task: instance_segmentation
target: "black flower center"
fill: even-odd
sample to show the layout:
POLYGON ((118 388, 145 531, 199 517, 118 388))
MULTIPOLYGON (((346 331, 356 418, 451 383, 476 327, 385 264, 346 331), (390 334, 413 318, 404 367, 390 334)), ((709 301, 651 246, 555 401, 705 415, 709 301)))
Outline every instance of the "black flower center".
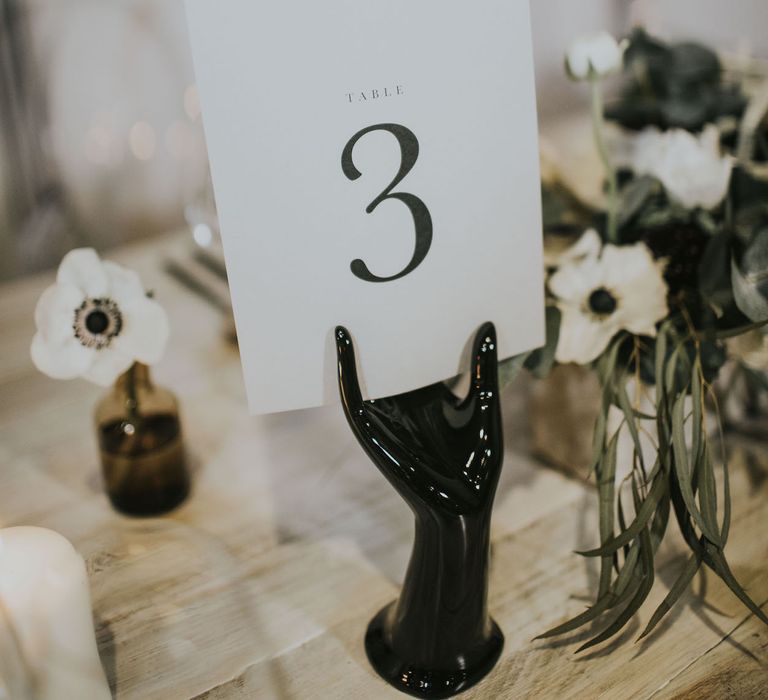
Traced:
POLYGON ((616 311, 618 304, 616 297, 611 292, 604 288, 601 288, 594 291, 589 298, 588 305, 591 311, 596 314, 602 316, 608 316, 612 314, 616 311))
POLYGON ((89 298, 84 301, 76 311, 73 326, 74 334, 83 346, 100 350, 109 346, 114 338, 122 332, 123 320, 121 312, 118 306, 113 300, 106 298, 89 298))
POLYGON ((86 317, 85 324, 88 331, 94 334, 103 334, 105 330, 109 327, 109 318, 105 312, 100 310, 94 310, 86 317))

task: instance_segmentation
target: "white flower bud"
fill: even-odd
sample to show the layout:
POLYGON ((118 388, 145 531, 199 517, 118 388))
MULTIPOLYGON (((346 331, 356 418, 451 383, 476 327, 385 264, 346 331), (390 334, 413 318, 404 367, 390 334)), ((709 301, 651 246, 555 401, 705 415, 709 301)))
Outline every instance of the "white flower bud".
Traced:
POLYGON ((619 71, 623 64, 623 57, 627 47, 627 42, 620 43, 612 36, 604 31, 593 35, 585 36, 573 42, 566 55, 566 64, 567 72, 573 80, 580 81, 596 78, 602 78, 619 71))

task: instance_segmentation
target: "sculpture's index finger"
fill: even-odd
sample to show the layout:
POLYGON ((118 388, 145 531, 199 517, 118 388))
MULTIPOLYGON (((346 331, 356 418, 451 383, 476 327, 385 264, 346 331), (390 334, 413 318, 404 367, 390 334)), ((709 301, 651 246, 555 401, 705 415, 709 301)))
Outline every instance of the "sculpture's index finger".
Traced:
POLYGON ((496 396, 498 392, 498 371, 497 348, 497 338, 494 323, 487 322, 481 327, 476 335, 473 350, 472 384, 475 392, 484 392, 496 396))
POLYGON ((338 380, 342 403, 349 419, 358 416, 363 407, 363 400, 358 380, 354 345, 349 331, 342 326, 338 326, 335 331, 337 354, 338 380))

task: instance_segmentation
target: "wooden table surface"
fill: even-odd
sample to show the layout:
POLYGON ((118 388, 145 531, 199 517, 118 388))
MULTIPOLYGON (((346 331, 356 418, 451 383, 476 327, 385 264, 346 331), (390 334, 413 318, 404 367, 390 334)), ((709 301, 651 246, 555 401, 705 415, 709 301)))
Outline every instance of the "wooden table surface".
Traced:
MULTIPOLYGON (((28 355, 35 301, 53 275, 31 278, 0 287, 0 526, 37 525, 55 529, 70 539, 88 562, 100 653, 116 698, 141 700, 275 698, 404 698, 382 682, 368 666, 361 640, 370 617, 398 593, 409 554, 413 524, 408 510, 356 445, 339 407, 257 418, 247 417, 237 351, 223 339, 221 315, 162 271, 165 256, 184 247, 181 238, 173 236, 119 251, 111 257, 137 269, 171 314, 173 335, 166 358, 155 370, 155 378, 181 397, 187 441, 195 465, 195 493, 171 518, 135 521, 115 514, 102 493, 91 415, 101 390, 83 382, 57 382, 35 372, 28 355)), ((571 552, 596 545, 595 498, 592 488, 543 467, 529 457, 526 442, 526 380, 504 390, 507 454, 495 508, 490 608, 506 636, 503 658, 488 678, 462 698, 768 698, 768 631, 710 574, 703 600, 701 577, 659 632, 640 644, 633 643, 651 613, 664 596, 684 559, 679 542, 663 547, 656 586, 641 616, 620 639, 584 656, 573 653, 584 634, 556 642, 531 642, 532 637, 582 610, 595 586, 596 569, 571 552)), ((733 569, 760 605, 768 602, 768 469, 764 444, 730 441, 734 517, 729 554, 733 569)))

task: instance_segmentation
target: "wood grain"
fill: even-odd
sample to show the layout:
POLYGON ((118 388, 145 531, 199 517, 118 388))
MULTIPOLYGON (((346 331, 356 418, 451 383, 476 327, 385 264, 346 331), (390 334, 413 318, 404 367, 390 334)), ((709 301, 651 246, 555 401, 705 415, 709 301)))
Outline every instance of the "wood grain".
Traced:
MULTIPOLYGON (((224 338, 225 319, 162 272, 165 256, 183 254, 184 241, 177 236, 123 250, 113 257, 136 268, 170 312, 174 331, 168 356, 155 370, 156 379, 181 397, 187 442, 195 465, 195 490, 189 501, 169 518, 142 521, 124 518, 111 511, 102 492, 90 415, 100 390, 80 382, 60 383, 38 375, 27 358, 35 300, 52 276, 36 277, 0 287, 0 526, 23 524, 49 526, 70 538, 86 559, 94 597, 94 617, 101 655, 116 697, 122 700, 402 697, 377 678, 366 661, 361 641, 370 616, 395 596, 409 556, 412 528, 410 513, 357 447, 337 407, 253 419, 247 416, 237 352, 224 338)), ((586 655, 573 655, 583 634, 555 642, 530 641, 539 633, 583 609, 595 584, 596 568, 571 552, 595 544, 595 498, 591 487, 544 468, 529 457, 526 381, 505 391, 507 454, 494 517, 491 610, 507 636, 504 654, 496 670, 465 698, 768 698, 768 633, 711 574, 706 577, 706 596, 699 595, 702 580, 650 639, 635 645, 641 627, 664 596, 684 559, 679 540, 665 544, 652 597, 626 635, 586 655)), ((734 517, 729 556, 734 569, 756 600, 768 602, 768 464, 763 443, 735 445, 731 452, 734 517)))

